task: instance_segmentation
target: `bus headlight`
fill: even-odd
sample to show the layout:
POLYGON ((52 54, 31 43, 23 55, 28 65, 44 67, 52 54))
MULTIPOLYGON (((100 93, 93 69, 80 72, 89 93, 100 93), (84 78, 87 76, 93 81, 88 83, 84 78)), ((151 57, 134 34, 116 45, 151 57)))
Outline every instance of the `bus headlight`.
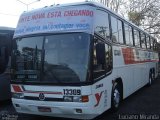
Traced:
POLYGON ((67 102, 73 102, 73 96, 64 96, 64 101, 67 102))
POLYGON ((81 96, 74 96, 73 98, 73 102, 81 102, 82 100, 81 96))
POLYGON ((23 99, 24 97, 24 93, 12 93, 12 98, 23 99))
POLYGON ((67 102, 81 102, 82 100, 81 101, 81 96, 64 96, 64 101, 67 102))

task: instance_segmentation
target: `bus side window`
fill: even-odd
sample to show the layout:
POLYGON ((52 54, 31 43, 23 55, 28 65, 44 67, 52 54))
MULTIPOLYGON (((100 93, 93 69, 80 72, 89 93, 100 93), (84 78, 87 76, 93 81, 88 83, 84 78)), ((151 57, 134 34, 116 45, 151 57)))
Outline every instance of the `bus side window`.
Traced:
POLYGON ((135 45, 136 47, 140 47, 140 38, 139 31, 136 29, 134 29, 134 39, 135 45))
POLYGON ((118 43, 119 42, 118 37, 118 27, 117 18, 116 18, 112 16, 111 17, 111 22, 112 36, 112 41, 118 43))
POLYGON ((148 49, 150 49, 150 38, 147 34, 146 39, 147 50, 148 49))
POLYGON ((157 40, 153 39, 153 50, 156 50, 156 41, 157 40))
POLYGON ((124 44, 123 32, 122 25, 122 21, 120 20, 118 20, 118 35, 119 43, 124 44))
POLYGON ((106 65, 105 60, 105 44, 97 39, 98 38, 94 38, 93 54, 93 78, 95 79, 105 74, 105 69, 106 65))
POLYGON ((105 45, 105 50, 106 64, 106 72, 107 72, 111 71, 112 67, 112 50, 110 45, 106 44, 105 45))
POLYGON ((130 45, 134 46, 133 45, 134 43, 133 36, 133 30, 131 29, 133 29, 130 25, 129 28, 129 33, 130 45))
POLYGON ((146 37, 144 33, 142 32, 140 32, 141 36, 141 44, 142 48, 146 48, 146 37))
POLYGON ((117 43, 124 44, 125 42, 124 43, 123 32, 123 25, 122 21, 113 16, 111 16, 111 22, 112 36, 112 41, 117 43))
POLYGON ((95 79, 102 76, 103 75, 107 74, 105 73, 111 71, 112 67, 112 55, 111 46, 101 41, 96 38, 95 37, 93 52, 93 78, 95 79))
POLYGON ((129 45, 133 46, 133 38, 132 27, 126 23, 124 24, 125 36, 126 44, 129 45))
POLYGON ((106 39, 110 39, 110 33, 109 24, 108 13, 105 12, 100 10, 97 10, 96 12, 95 27, 94 29, 96 33, 97 33, 106 39))
POLYGON ((153 51, 153 39, 154 38, 150 37, 150 47, 153 51))

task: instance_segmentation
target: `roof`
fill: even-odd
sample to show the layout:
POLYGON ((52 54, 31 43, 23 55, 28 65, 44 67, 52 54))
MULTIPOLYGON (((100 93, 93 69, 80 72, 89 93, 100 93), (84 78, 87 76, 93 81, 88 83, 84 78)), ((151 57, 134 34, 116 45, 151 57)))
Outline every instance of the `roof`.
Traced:
POLYGON ((87 1, 85 2, 77 2, 73 3, 61 4, 56 5, 46 6, 46 7, 33 10, 32 11, 24 12, 24 14, 27 13, 31 13, 29 12, 33 13, 31 12, 42 11, 48 9, 50 9, 54 7, 55 8, 65 7, 72 6, 87 5, 88 5, 99 8, 109 11, 109 12, 114 14, 114 15, 118 17, 122 20, 126 22, 140 30, 148 34, 150 34, 146 31, 145 31, 141 28, 130 21, 127 20, 123 17, 117 13, 108 8, 104 5, 100 3, 91 1, 87 1))
POLYGON ((138 28, 143 31, 144 31, 144 30, 130 21, 127 20, 123 17, 117 13, 112 10, 108 8, 104 5, 100 3, 92 1, 87 1, 83 2, 78 2, 72 3, 60 4, 54 5, 46 6, 43 8, 41 8, 33 10, 26 12, 26 13, 30 12, 34 12, 39 11, 43 9, 49 9, 53 7, 55 8, 72 6, 84 5, 88 5, 100 8, 104 9, 112 13, 123 20, 138 28))

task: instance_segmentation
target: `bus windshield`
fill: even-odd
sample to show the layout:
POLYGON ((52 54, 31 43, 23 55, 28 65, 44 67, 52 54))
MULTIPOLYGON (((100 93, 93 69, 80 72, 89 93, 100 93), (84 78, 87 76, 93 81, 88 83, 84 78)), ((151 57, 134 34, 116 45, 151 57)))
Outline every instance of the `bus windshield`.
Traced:
POLYGON ((69 33, 67 34, 60 34, 30 37, 25 38, 17 39, 17 46, 15 50, 14 51, 14 56, 12 60, 13 62, 14 70, 16 71, 14 74, 14 79, 18 81, 29 82, 33 81, 34 82, 40 82, 67 83, 74 83, 85 82, 86 80, 87 73, 88 67, 89 55, 90 35, 86 33, 69 33))

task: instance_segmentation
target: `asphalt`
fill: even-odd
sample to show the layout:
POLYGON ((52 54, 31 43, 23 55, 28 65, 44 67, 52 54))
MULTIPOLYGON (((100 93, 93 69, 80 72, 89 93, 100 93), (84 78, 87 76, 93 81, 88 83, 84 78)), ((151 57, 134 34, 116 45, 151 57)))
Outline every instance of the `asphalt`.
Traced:
POLYGON ((112 113, 112 112, 113 111, 109 110, 102 115, 103 116, 98 117, 99 120, 117 120, 132 119, 130 120, 140 119, 144 120, 146 119, 150 120, 152 119, 156 120, 160 120, 160 76, 159 78, 155 80, 151 86, 145 86, 124 100, 122 102, 119 109, 116 113, 112 113))
MULTIPOLYGON (((114 113, 110 110, 107 111, 101 115, 94 119, 95 120, 135 120, 139 119, 144 120, 160 120, 160 77, 154 81, 153 82, 152 86, 148 87, 149 86, 145 86, 124 100, 122 102, 120 106, 118 111, 114 113)), ((70 119, 58 118, 50 117, 46 117, 30 115, 18 114, 14 109, 10 100, 9 101, 5 101, 0 103, 0 119, 3 120, 72 120, 70 119), (7 119, 7 117, 10 117, 10 119, 7 119)))

